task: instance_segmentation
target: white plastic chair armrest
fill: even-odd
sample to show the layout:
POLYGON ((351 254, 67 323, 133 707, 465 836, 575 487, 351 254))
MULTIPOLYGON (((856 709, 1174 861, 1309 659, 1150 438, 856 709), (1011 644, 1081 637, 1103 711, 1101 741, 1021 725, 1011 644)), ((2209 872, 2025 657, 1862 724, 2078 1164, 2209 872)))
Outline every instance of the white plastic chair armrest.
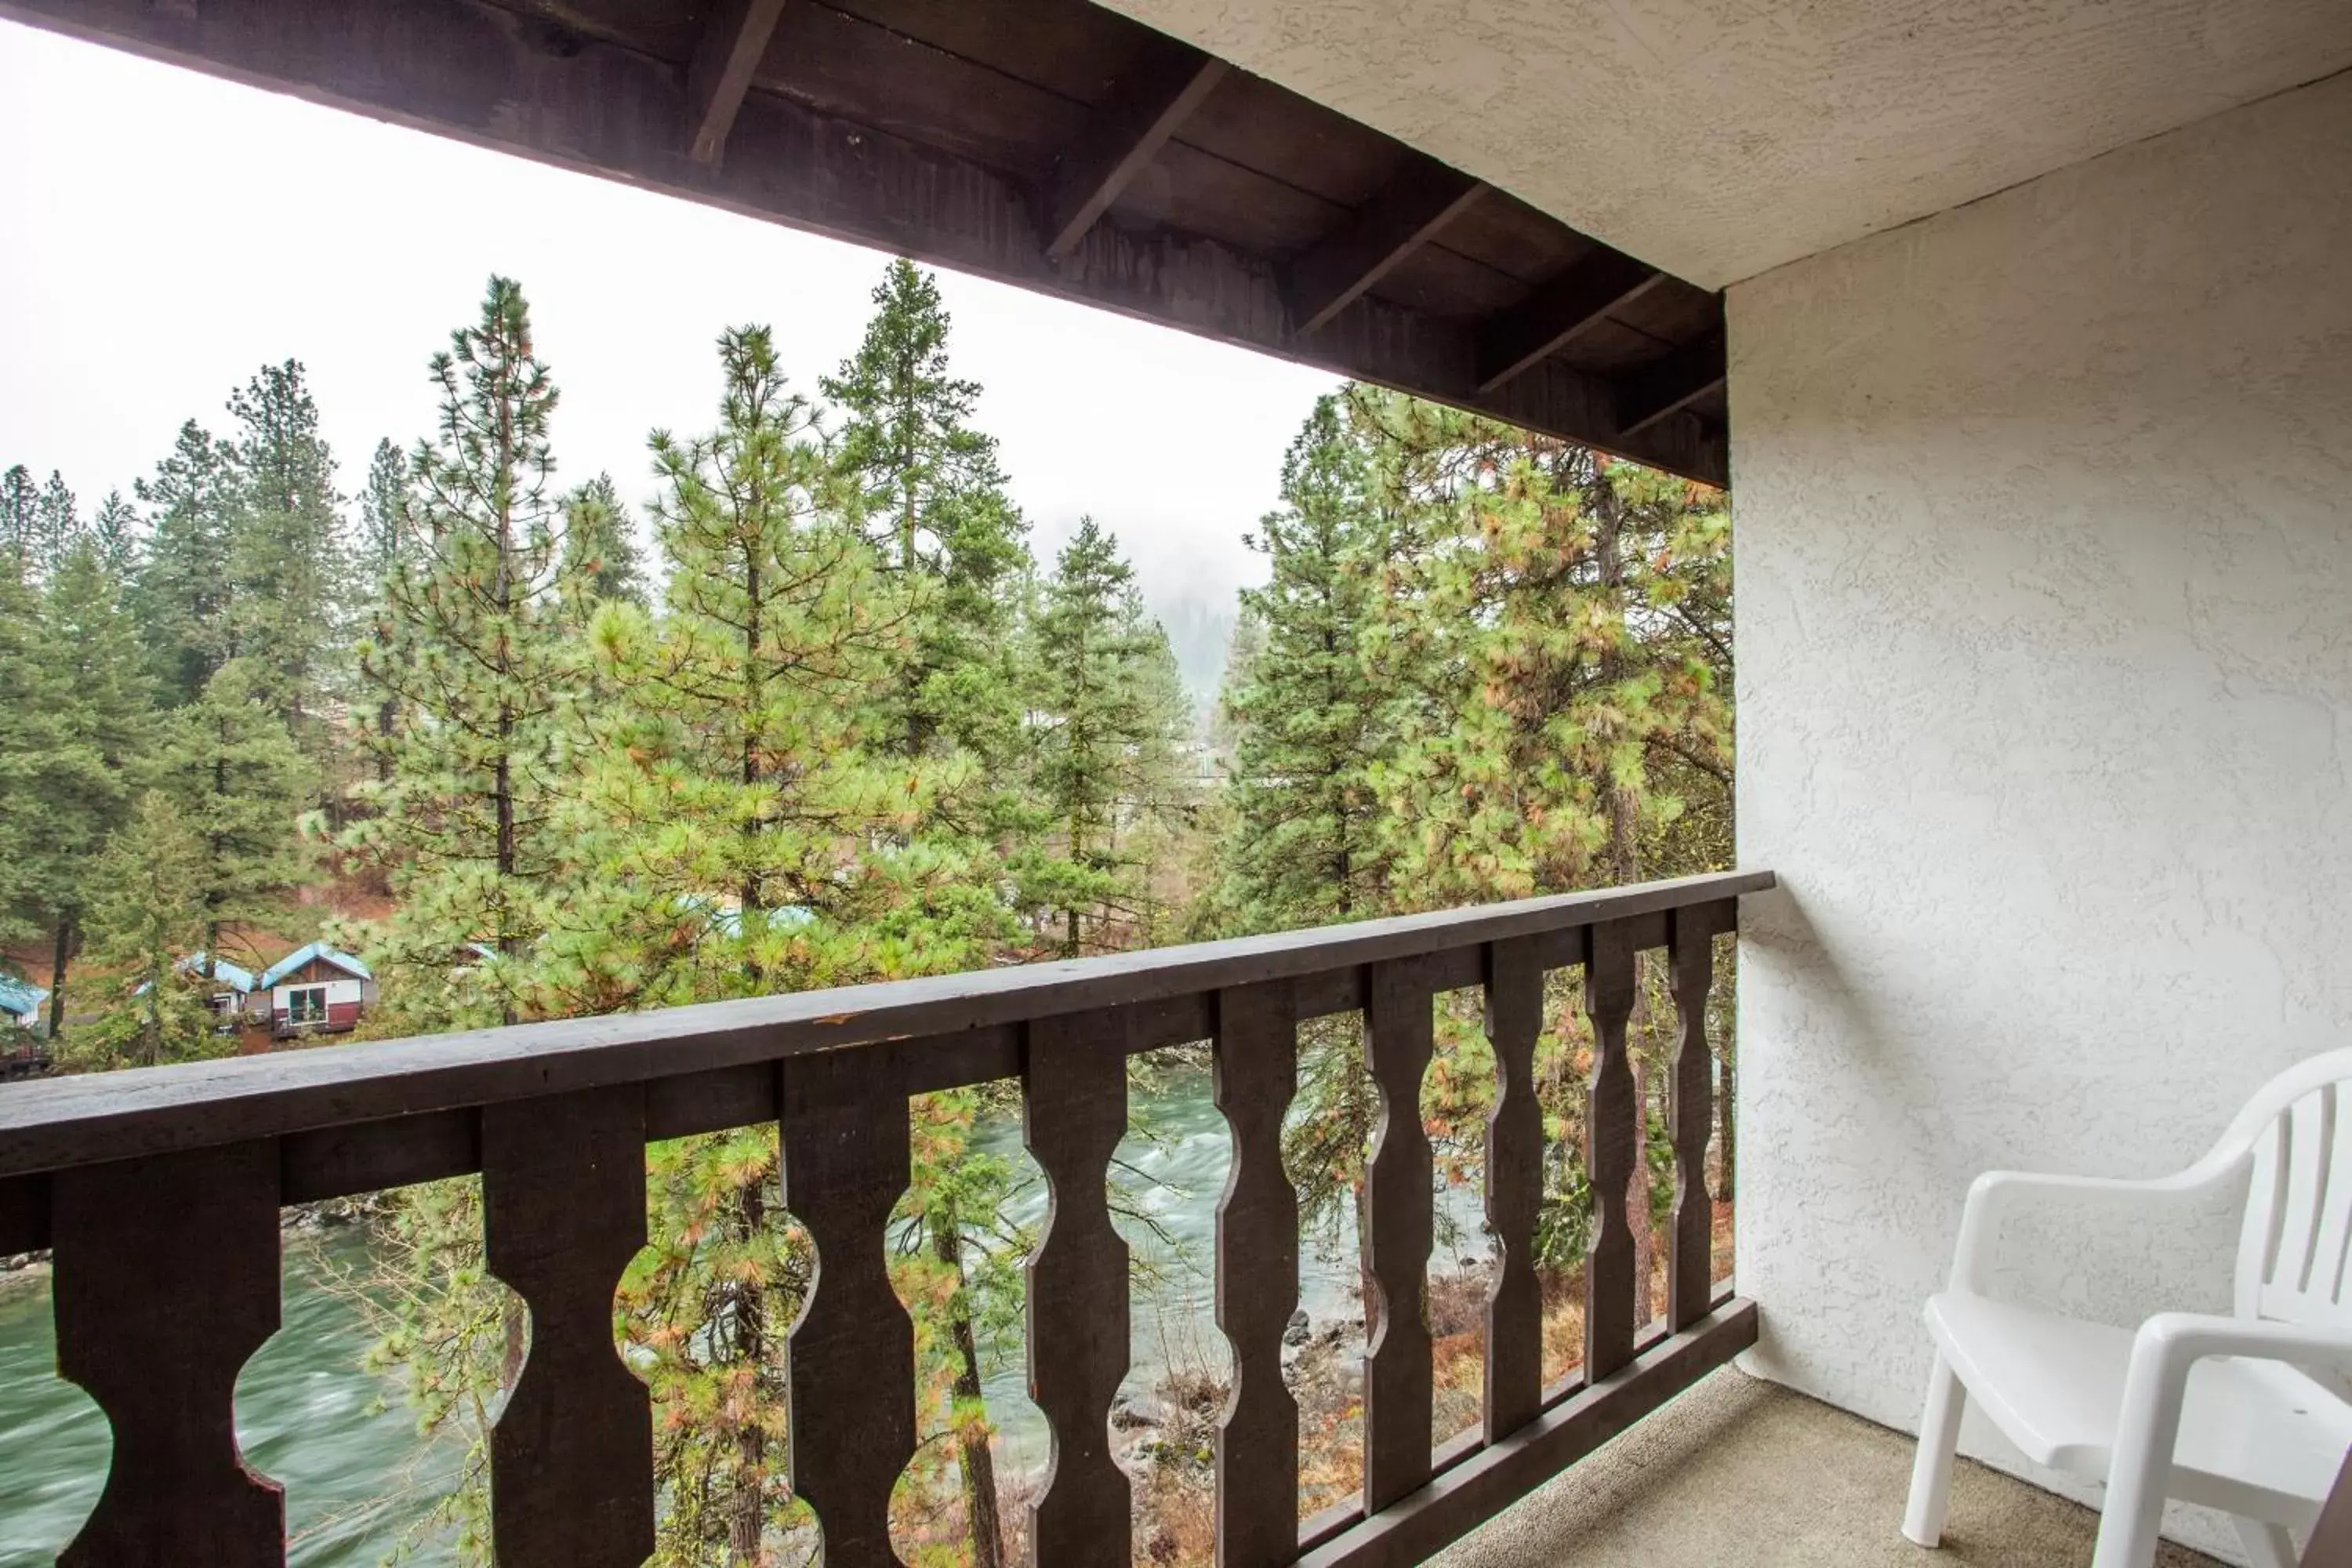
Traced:
POLYGON ((2219 1315, 2166 1312, 2147 1319, 2136 1334, 2132 1356, 2133 1376, 2145 1359, 2166 1375, 2185 1378, 2190 1364, 2211 1355, 2258 1358, 2352 1373, 2352 1331, 2302 1323, 2291 1323, 2219 1315))
POLYGON ((2137 1568, 2152 1559, 2190 1369, 2197 1361, 2215 1355, 2277 1360, 2299 1366, 2352 1371, 2352 1334, 2311 1326, 2199 1314, 2162 1313, 2145 1321, 2135 1337, 2125 1384, 2094 1568, 2137 1568))
POLYGON ((1951 1274, 1952 1289, 1986 1294, 2000 1225, 2019 1197, 2089 1199, 2127 1206, 2159 1206, 2207 1191, 2235 1174, 2244 1152, 2232 1152, 2224 1144, 2186 1170, 2168 1176, 2140 1180, 2004 1171, 1985 1172, 1972 1183, 1967 1199, 1951 1274))

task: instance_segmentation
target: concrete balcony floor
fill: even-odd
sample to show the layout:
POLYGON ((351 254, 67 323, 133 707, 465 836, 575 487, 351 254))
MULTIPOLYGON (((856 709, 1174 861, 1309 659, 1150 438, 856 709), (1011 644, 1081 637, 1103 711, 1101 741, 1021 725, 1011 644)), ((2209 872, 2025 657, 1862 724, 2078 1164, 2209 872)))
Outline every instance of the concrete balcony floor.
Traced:
MULTIPOLYGON (((1525 1568, 1573 1563, 1576 1568, 1653 1568, 1667 1563, 1751 1568, 2084 1568, 2092 1554, 2098 1518, 2091 1510, 1964 1458, 1959 1465, 1943 1549, 1931 1553, 1912 1546, 1898 1534, 1914 1450, 1910 1437, 1728 1368, 1714 1375, 1433 1561, 1430 1568, 1525 1568)), ((2220 1568, 2212 1558, 2167 1542, 2157 1568, 2220 1568)))

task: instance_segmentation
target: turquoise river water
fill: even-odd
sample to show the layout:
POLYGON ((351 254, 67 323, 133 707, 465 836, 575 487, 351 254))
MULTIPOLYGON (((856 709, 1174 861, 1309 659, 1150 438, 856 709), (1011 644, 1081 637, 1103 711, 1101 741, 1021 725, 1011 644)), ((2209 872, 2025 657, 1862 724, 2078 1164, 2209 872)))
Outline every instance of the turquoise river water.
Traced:
MULTIPOLYGON (((237 1387, 237 1426, 248 1464, 284 1485, 293 1563, 306 1568, 372 1565, 410 1529, 453 1477, 457 1456, 446 1445, 422 1441, 395 1386, 362 1366, 373 1336, 363 1308, 321 1279, 365 1271, 367 1238, 358 1230, 288 1239, 283 1329, 247 1365, 237 1387)), ((1121 1201, 1153 1220, 1168 1244, 1130 1218, 1119 1224, 1137 1257, 1150 1266, 1133 1301, 1131 1392, 1146 1391, 1170 1364, 1223 1372, 1228 1353, 1213 1325, 1210 1276, 1214 1212, 1231 1156, 1226 1124, 1212 1105, 1207 1072, 1188 1068, 1171 1074, 1136 1105, 1139 1127, 1119 1149, 1121 1201)), ((45 1281, 0 1277, 0 1568, 47 1564, 88 1514, 101 1488, 110 1446, 103 1416, 81 1391, 56 1378, 49 1294, 45 1281)), ((1043 1421, 1026 1397, 1020 1347, 1013 1345, 987 1378, 990 1409, 1001 1426, 1003 1457, 1014 1468, 1041 1465, 1046 1446, 1043 1421)), ((1353 1237, 1342 1235, 1302 1253, 1302 1304, 1318 1320, 1354 1313, 1353 1237)), ((1046 1197, 1010 1122, 984 1127, 980 1142, 1016 1160, 1032 1176, 1015 1198, 1010 1217, 1035 1226, 1046 1197)), ((1467 1221, 1475 1197, 1454 1193, 1447 1206, 1467 1221)), ((446 1555, 429 1542, 415 1561, 441 1562, 446 1555)))

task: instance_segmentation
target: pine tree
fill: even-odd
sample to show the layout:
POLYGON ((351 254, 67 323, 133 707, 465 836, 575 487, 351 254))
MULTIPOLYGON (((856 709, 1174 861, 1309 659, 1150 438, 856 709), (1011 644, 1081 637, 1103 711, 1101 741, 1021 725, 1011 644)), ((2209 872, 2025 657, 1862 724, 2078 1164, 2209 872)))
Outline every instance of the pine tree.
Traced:
MULTIPOLYGON (((407 457, 389 439, 378 440, 360 499, 360 526, 353 566, 367 588, 371 616, 379 621, 389 614, 388 595, 396 574, 415 559, 416 533, 407 457)), ((391 742, 401 716, 398 694, 363 666, 362 679, 374 698, 373 752, 376 763, 375 781, 380 784, 390 780, 392 765, 391 742)))
POLYGON ((34 531, 37 560, 44 574, 55 574, 60 567, 63 556, 81 534, 82 525, 76 495, 66 486, 60 474, 54 469, 39 493, 34 510, 34 531))
POLYGON ((420 972, 411 996, 436 998, 418 1021, 517 1020, 530 1005, 520 963, 546 925, 548 894, 562 866, 562 847, 551 832, 551 813, 562 790, 560 711, 578 676, 562 606, 575 587, 564 570, 547 429, 557 390, 535 352, 527 302, 514 281, 492 278, 477 324, 458 330, 431 367, 443 396, 438 440, 414 454, 414 558, 395 563, 373 634, 360 648, 366 677, 416 717, 386 742, 390 778, 362 792, 375 814, 349 831, 350 844, 383 859, 403 905, 387 927, 369 937, 387 963, 420 972), (453 991, 446 984, 454 958, 474 942, 496 953, 453 991))
POLYGON ((608 473, 601 475, 574 489, 566 499, 565 546, 570 574, 588 586, 588 605, 609 601, 646 606, 649 599, 630 512, 608 473))
POLYGON ((39 491, 27 467, 17 463, 0 474, 0 574, 19 584, 33 580, 39 554, 37 512, 39 491))
POLYGON ((1163 825, 1176 795, 1171 780, 1175 741, 1185 722, 1180 683, 1164 636, 1143 610, 1129 565, 1119 556, 1115 539, 1087 516, 1057 560, 1033 633, 1037 792, 1059 840, 1052 852, 1026 856, 1023 868, 1025 899, 1056 912, 1064 956, 1123 944, 1150 925, 1153 896, 1138 837, 1163 825))
POLYGON ((118 490, 109 491, 89 523, 89 533, 104 566, 113 576, 129 583, 138 563, 140 525, 137 514, 118 490))
POLYGON ((11 703, 10 732, 0 745, 0 794, 8 797, 7 812, 22 825, 6 835, 23 846, 26 858, 18 872, 23 910, 52 936, 50 1037, 58 1035, 66 1012, 67 967, 81 921, 98 888, 97 852, 128 811, 132 773, 152 744, 152 709, 141 649, 124 605, 121 582, 108 572, 93 540, 79 536, 66 548, 41 595, 38 615, 20 666, 23 682, 11 703))
POLYGON ((301 884, 311 873, 312 858, 299 829, 299 818, 318 796, 318 772, 269 700, 270 674, 238 658, 215 673, 195 702, 173 713, 158 767, 159 782, 194 835, 199 850, 194 882, 203 924, 201 947, 211 956, 222 954, 226 925, 252 921, 267 912, 268 898, 301 884))
MULTIPOLYGON (((719 340, 725 389, 718 428, 704 437, 654 437, 663 489, 653 511, 667 586, 662 616, 607 602, 593 623, 602 681, 611 691, 583 753, 599 759, 573 818, 583 865, 543 965, 551 990, 582 1011, 757 993, 980 963, 1004 933, 1005 913, 962 864, 925 839, 924 824, 956 761, 898 756, 885 706, 907 646, 906 596, 845 510, 809 406, 785 386, 768 331, 746 327, 719 340)), ((620 1300, 634 1338, 655 1352, 648 1377, 662 1412, 656 1465, 673 1506, 663 1528, 662 1562, 757 1563, 784 1503, 782 1336, 812 1275, 806 1247, 779 1244, 773 1130, 686 1141, 654 1154, 655 1261, 624 1283, 620 1300)), ((977 1394, 976 1340, 964 1319, 957 1348, 977 1394)), ((969 1132, 950 1110, 941 1139, 969 1132)))
POLYGON ((170 707, 191 701, 235 650, 228 616, 232 594, 231 532, 239 503, 233 453, 192 419, 182 425, 172 455, 159 463, 152 478, 136 482, 133 491, 150 511, 151 534, 146 559, 131 584, 130 601, 154 675, 159 700, 170 707))
POLYGON ((272 706, 316 757, 324 757, 331 740, 322 731, 321 704, 336 685, 341 637, 352 595, 331 454, 320 431, 318 411, 299 361, 263 366, 226 405, 237 426, 231 445, 238 501, 228 540, 230 655, 252 660, 272 706))
POLYGON ((993 438, 971 426, 981 387, 951 374, 946 347, 950 324, 933 276, 901 258, 891 264, 873 295, 876 310, 860 348, 820 389, 847 415, 838 453, 842 470, 858 490, 870 538, 884 565, 923 589, 911 647, 894 701, 894 725, 907 754, 919 754, 941 734, 998 764, 1013 750, 1020 719, 1016 678, 1008 658, 1009 588, 1027 561, 1026 525, 1006 492, 993 438))
POLYGON ((127 822, 109 838, 96 863, 88 917, 89 957, 106 971, 101 1014, 88 1032, 78 1031, 69 1061, 87 1067, 147 1066, 224 1054, 234 1045, 219 1037, 207 998, 210 988, 188 962, 204 940, 204 847, 179 804, 159 790, 142 794, 127 822))
POLYGON ((1222 702, 1233 737, 1231 818, 1214 897, 1228 932, 1271 931, 1384 913, 1386 891, 1382 858, 1373 842, 1379 805, 1367 772, 1384 747, 1382 704, 1360 647, 1385 545, 1364 453, 1345 425, 1339 397, 1319 400, 1285 458, 1281 509, 1265 516, 1250 542, 1268 558, 1269 581, 1241 595, 1244 614, 1257 630, 1259 647, 1234 671, 1222 702))

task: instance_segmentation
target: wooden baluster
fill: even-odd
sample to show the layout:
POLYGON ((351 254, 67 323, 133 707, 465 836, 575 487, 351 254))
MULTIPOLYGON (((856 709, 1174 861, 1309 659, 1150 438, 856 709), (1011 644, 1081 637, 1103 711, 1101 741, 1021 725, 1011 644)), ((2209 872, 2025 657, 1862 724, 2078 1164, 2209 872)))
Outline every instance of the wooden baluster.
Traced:
POLYGON ((652 1421, 648 1390, 622 1362, 614 1342, 614 1295, 621 1274, 646 1242, 644 1093, 635 1085, 579 1091, 484 1107, 481 1115, 484 1232, 488 1267, 528 1303, 530 1327, 529 1355, 490 1435, 493 1545, 501 1564, 636 1568, 655 1547, 652 1421))
POLYGON ((1216 1551, 1219 1568, 1275 1568, 1297 1557, 1297 1409, 1282 1376, 1282 1340, 1299 1293, 1297 1194, 1281 1162, 1282 1123, 1297 1087, 1295 994, 1287 982, 1229 989, 1218 994, 1213 1100, 1231 1126, 1232 1163, 1217 1212, 1216 1322, 1234 1346, 1234 1386, 1218 1430, 1216 1447, 1216 1551))
POLYGON ((1108 1427, 1109 1409, 1129 1361, 1129 1250, 1111 1224, 1107 1188, 1109 1162, 1127 1128, 1125 1020, 1114 1010, 1035 1019, 1025 1028, 1024 1141, 1050 1184, 1046 1231, 1025 1272, 1030 1395, 1049 1421, 1052 1451, 1040 1495, 1028 1506, 1033 1561, 1039 1564, 1129 1564, 1131 1561, 1130 1488, 1110 1454, 1108 1427))
POLYGON ((894 1568, 887 1512, 891 1494, 916 1449, 913 1327, 887 1274, 886 1233, 891 1211, 909 1184, 909 1129, 907 1101, 899 1093, 857 1093, 854 1079, 870 1062, 852 1053, 788 1063, 783 1087, 782 1155, 785 1203, 814 1240, 819 1264, 814 1289, 791 1335, 789 1352, 791 1461, 793 1489, 815 1508, 821 1524, 825 1568, 894 1568))
POLYGON ((1488 944, 1486 954, 1485 1026, 1496 1060, 1496 1096, 1486 1127, 1486 1215, 1499 1253, 1486 1304, 1484 1404, 1486 1440, 1492 1445, 1536 1417, 1541 1408, 1541 1292, 1534 1261, 1535 1235, 1543 1190, 1543 1136, 1534 1082, 1533 1058, 1543 1011, 1543 975, 1535 938, 1518 938, 1488 944))
POLYGON ((1385 1508, 1426 1483, 1432 1469, 1433 1367, 1425 1306, 1427 1266, 1433 1243, 1433 1155, 1420 1114, 1420 1093, 1433 1046, 1433 992, 1422 967, 1409 960, 1375 964, 1370 973, 1367 1055, 1381 1106, 1367 1172, 1363 1240, 1370 1275, 1381 1297, 1378 1326, 1367 1352, 1364 1383, 1364 1492, 1367 1513, 1385 1508))
POLYGON ((1611 1375, 1633 1360, 1635 1253, 1626 1210, 1629 1185, 1639 1156, 1639 1120, 1626 1037, 1636 987, 1635 951, 1629 925, 1609 921, 1591 929, 1585 982, 1586 1007, 1595 1036, 1595 1060, 1590 1089, 1587 1131, 1587 1163, 1595 1214, 1587 1262, 1583 1377, 1592 1384, 1611 1375))
POLYGON ((90 1394, 111 1424, 114 1451, 104 1489, 88 1522, 58 1559, 61 1568, 152 1568, 192 1563, 245 1568, 285 1560, 281 1489, 245 1466, 234 1432, 234 1386, 244 1363, 279 1328, 281 1297, 278 1145, 270 1140, 78 1168, 53 1175, 51 1220, 58 1371, 90 1394))
POLYGON ((1713 924, 1695 910, 1677 910, 1673 917, 1670 942, 1671 984, 1677 1011, 1678 1031, 1670 1087, 1670 1121, 1675 1157, 1675 1199, 1670 1230, 1668 1310, 1670 1326, 1678 1332, 1706 1316, 1711 1310, 1713 1207, 1704 1163, 1713 1129, 1714 1098, 1711 1054, 1706 1036, 1706 1007, 1712 984, 1713 924))

